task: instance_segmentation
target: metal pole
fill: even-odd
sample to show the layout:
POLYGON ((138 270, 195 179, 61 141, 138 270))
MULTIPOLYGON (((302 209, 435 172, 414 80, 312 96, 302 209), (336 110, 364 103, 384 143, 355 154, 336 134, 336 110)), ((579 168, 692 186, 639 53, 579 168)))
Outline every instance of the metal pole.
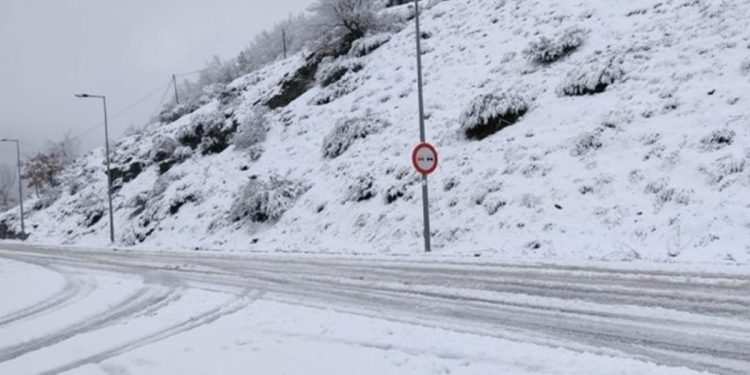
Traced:
MULTIPOLYGON (((423 144, 426 140, 424 118, 423 89, 422 73, 421 50, 421 40, 419 18, 419 0, 414 0, 415 12, 416 42, 418 92, 419 108, 420 139, 423 144)), ((425 252, 431 252, 431 247, 430 216, 429 214, 428 179, 427 175, 423 175, 422 180, 422 190, 424 233, 425 252)))
POLYGON ((174 73, 172 77, 174 88, 174 90, 176 102, 177 105, 181 104, 179 102, 178 88, 177 87, 176 76, 174 73))
POLYGON ((286 39, 286 35, 285 30, 286 29, 282 28, 283 50, 283 55, 285 60, 287 57, 287 52, 286 39))
POLYGON ((110 157, 108 135, 108 121, 106 101, 106 97, 102 96, 103 101, 104 113, 105 135, 105 144, 106 160, 108 183, 108 197, 109 205, 110 239, 113 244, 115 240, 114 228, 113 215, 112 192, 112 176, 110 166, 110 157))
POLYGON ((16 140, 17 158, 18 179, 19 197, 20 212, 21 228, 21 234, 22 240, 25 240, 26 235, 25 232, 24 209, 23 204, 23 189, 21 165, 20 152, 20 140, 16 140))

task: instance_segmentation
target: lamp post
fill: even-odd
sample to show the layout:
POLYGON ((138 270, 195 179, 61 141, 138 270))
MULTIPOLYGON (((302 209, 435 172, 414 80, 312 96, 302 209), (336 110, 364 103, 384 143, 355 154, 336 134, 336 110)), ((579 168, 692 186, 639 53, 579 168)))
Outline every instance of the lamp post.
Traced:
POLYGON ((113 215, 112 192, 112 176, 110 166, 110 158, 108 134, 108 123, 107 114, 106 97, 102 95, 92 95, 83 93, 74 95, 79 98, 91 98, 102 99, 103 103, 105 132, 105 142, 106 164, 107 169, 108 193, 109 212, 110 232, 110 240, 113 244, 115 240, 113 215))
POLYGON ((21 222, 21 238, 22 240, 26 238, 25 229, 24 213, 23 202, 23 188, 21 168, 20 149, 20 140, 16 139, 0 139, 0 142, 11 142, 16 144, 17 156, 18 187, 19 191, 20 220, 21 222))

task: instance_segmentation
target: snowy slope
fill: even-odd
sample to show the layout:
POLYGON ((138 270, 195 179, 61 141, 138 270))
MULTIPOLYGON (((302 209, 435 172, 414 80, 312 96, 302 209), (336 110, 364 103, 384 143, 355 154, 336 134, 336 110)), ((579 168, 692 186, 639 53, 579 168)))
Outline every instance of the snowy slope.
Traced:
MULTIPOLYGON (((750 13, 750 1, 569 1, 448 0, 435 4, 423 13, 425 84, 428 139, 438 147, 442 164, 430 180, 434 245, 440 254, 531 258, 735 262, 750 261, 750 146, 750 112, 746 103, 750 93, 750 30, 745 26, 750 13), (518 122, 480 141, 467 139, 461 129, 461 117, 475 98, 492 93, 510 93, 526 98, 531 108, 518 122), (585 33, 581 47, 559 60, 545 65, 530 61, 522 52, 542 35, 554 40, 573 27, 585 33), (623 74, 601 94, 579 96, 562 96, 565 85, 613 60, 623 74)), ((315 86, 286 106, 267 112, 269 127, 259 160, 233 146, 215 154, 193 153, 161 175, 150 154, 157 137, 176 136, 198 116, 225 116, 228 122, 250 116, 255 106, 278 92, 278 83, 305 64, 303 56, 293 56, 230 84, 242 94, 211 103, 171 124, 157 124, 117 142, 115 163, 125 166, 143 160, 145 170, 120 188, 115 198, 118 243, 153 248, 413 253, 421 251, 421 200, 417 177, 410 167, 409 154, 418 140, 418 129, 413 24, 407 26, 374 52, 357 60, 364 68, 325 88, 315 86), (272 175, 301 183, 304 192, 276 222, 230 221, 229 214, 244 185, 253 178, 266 181, 272 175), (356 139, 348 150, 334 159, 323 157, 323 141, 341 118, 377 118, 389 124, 363 139, 356 139), (372 177, 371 200, 347 201, 350 186, 367 173, 372 177), (316 104, 338 89, 341 96, 322 106, 316 104), (387 197, 398 190, 401 196, 389 204, 387 197)), ((32 212, 33 241, 96 244, 108 243, 107 217, 91 221, 106 207, 101 150, 86 157, 66 172, 76 185, 48 208, 32 212)))

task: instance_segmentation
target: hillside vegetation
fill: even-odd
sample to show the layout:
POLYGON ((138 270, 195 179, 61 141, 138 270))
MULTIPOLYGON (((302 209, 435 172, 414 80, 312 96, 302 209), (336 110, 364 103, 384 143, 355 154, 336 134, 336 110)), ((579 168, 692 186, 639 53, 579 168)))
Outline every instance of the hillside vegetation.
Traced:
MULTIPOLYGON (((430 179, 433 239, 437 254, 532 259, 564 259, 750 262, 750 28, 750 1, 673 0, 593 1, 447 0, 433 3, 422 14, 427 137, 440 150, 441 166, 430 179)), ((213 94, 193 112, 166 118, 118 141, 114 148, 117 243, 148 248, 416 254, 421 251, 422 218, 419 179, 410 166, 410 151, 419 139, 413 13, 408 4, 382 10, 392 24, 358 36, 341 51, 307 48, 236 79, 213 94)), ((63 173, 64 189, 54 201, 38 201, 28 219, 34 241, 105 245, 108 241, 103 153, 100 149, 78 160, 63 173)), ((9 210, 0 220, 12 228, 16 213, 9 210)))

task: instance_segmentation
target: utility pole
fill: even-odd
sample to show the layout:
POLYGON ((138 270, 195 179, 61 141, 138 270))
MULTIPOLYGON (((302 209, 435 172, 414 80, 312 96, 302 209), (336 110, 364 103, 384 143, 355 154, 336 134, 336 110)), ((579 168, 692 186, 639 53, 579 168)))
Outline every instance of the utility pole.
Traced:
MULTIPOLYGON (((426 139, 424 119, 423 88, 422 72, 421 49, 421 40, 419 18, 419 0, 414 0, 415 13, 416 41, 417 71, 419 111, 420 139, 421 143, 425 143, 426 139)), ((422 190, 424 233, 424 240, 425 252, 431 252, 431 237, 430 226, 429 199, 428 178, 427 174, 422 174, 422 190)))
POLYGON ((108 134, 108 121, 106 101, 106 96, 101 95, 77 94, 76 97, 83 98, 95 98, 103 100, 105 135, 105 142, 106 164, 107 169, 108 191, 109 212, 110 232, 110 239, 111 243, 115 243, 115 237, 113 215, 112 192, 112 175, 110 165, 110 158, 108 134))
POLYGON ((283 50, 283 54, 285 60, 287 57, 287 50, 286 39, 286 35, 285 28, 282 28, 282 34, 283 50))
POLYGON ((180 104, 179 99, 177 83, 175 73, 174 75, 173 73, 172 78, 174 89, 176 104, 178 105, 180 104))
POLYGON ((21 233, 21 239, 24 240, 26 239, 25 224, 24 218, 23 195, 23 189, 21 165, 20 152, 20 140, 14 139, 0 139, 0 142, 12 142, 16 144, 17 156, 17 167, 18 179, 19 201, 20 211, 21 233))

